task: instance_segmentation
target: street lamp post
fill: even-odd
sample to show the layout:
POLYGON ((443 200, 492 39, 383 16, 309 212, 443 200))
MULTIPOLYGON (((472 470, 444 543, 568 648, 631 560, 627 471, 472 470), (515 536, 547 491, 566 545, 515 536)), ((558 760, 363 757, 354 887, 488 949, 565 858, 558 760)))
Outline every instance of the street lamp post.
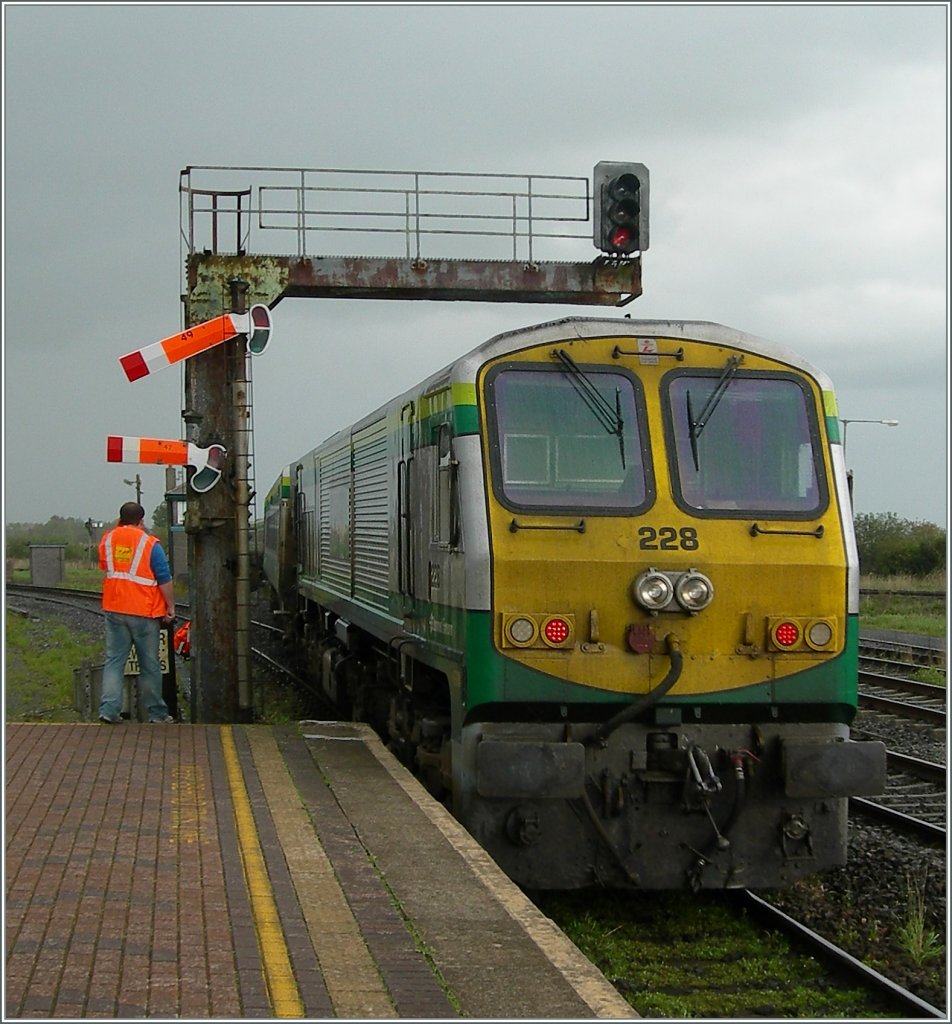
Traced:
MULTIPOLYGON (((844 463, 846 458, 846 450, 847 428, 850 423, 872 423, 884 425, 892 427, 898 426, 899 421, 895 419, 847 419, 845 418, 840 421, 842 424, 842 440, 844 463)), ((847 467, 847 485, 851 503, 852 505, 853 497, 853 471, 847 467)))
POLYGON ((895 419, 844 419, 840 419, 843 427, 842 436, 844 459, 846 452, 847 426, 851 423, 874 423, 894 427, 899 425, 899 421, 895 419))
POLYGON ((142 492, 141 485, 141 476, 137 473, 134 480, 124 479, 124 483, 131 486, 135 486, 136 490, 136 502, 141 505, 141 496, 142 492))

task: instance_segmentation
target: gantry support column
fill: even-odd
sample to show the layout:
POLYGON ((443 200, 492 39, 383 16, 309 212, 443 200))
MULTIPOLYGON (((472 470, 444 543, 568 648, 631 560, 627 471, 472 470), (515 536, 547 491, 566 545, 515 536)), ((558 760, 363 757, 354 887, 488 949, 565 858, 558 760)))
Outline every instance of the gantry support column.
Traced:
MULTIPOLYGON (((215 443, 224 445, 228 454, 220 484, 199 495, 189 489, 184 525, 188 540, 190 579, 192 679, 191 714, 194 722, 215 723, 250 721, 252 716, 250 637, 250 389, 247 368, 247 337, 240 335, 185 362, 185 406, 183 413, 187 440, 202 447, 215 443)), ((277 299, 273 293, 257 291, 239 276, 241 267, 230 266, 228 276, 191 290, 184 297, 187 327, 229 312, 243 312, 254 302, 270 305, 277 299)))

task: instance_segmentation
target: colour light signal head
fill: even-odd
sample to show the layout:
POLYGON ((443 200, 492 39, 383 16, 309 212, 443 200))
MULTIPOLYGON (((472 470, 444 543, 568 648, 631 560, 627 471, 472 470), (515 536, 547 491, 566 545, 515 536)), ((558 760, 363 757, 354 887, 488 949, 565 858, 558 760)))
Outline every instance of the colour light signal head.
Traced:
POLYGON ((593 240, 596 247, 604 252, 616 255, 627 255, 648 249, 648 217, 649 181, 647 168, 641 163, 602 162, 596 166, 593 179, 594 207, 594 229, 593 240))

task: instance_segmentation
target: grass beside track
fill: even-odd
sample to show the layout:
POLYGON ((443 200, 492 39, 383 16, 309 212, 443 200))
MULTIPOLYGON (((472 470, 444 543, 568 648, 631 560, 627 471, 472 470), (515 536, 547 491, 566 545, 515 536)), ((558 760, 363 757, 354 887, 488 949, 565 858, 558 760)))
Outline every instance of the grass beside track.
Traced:
POLYGON ((585 893, 547 893, 536 898, 539 905, 644 1017, 668 1019, 717 1018, 867 1018, 888 1015, 870 1006, 869 993, 831 977, 813 957, 796 953, 782 936, 762 930, 747 918, 730 910, 718 894, 662 893, 641 894, 585 893))
POLYGON ((924 578, 904 577, 861 577, 860 614, 860 628, 892 630, 933 637, 947 636, 948 611, 947 606, 947 582, 945 574, 933 574, 924 578))
POLYGON ((81 720, 73 705, 73 671, 85 662, 102 663, 103 643, 75 636, 66 625, 27 619, 7 610, 6 617, 4 684, 5 720, 12 721, 74 722, 81 720))

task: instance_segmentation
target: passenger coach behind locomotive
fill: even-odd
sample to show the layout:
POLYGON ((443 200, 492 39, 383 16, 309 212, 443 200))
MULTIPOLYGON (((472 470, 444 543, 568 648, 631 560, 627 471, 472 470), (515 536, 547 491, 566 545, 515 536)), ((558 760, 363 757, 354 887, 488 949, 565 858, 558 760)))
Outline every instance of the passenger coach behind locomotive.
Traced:
POLYGON ((435 792, 446 791, 457 816, 514 880, 527 887, 638 886, 642 888, 776 886, 846 861, 847 796, 880 792, 884 782, 884 746, 848 740, 856 705, 858 578, 837 411, 829 380, 794 355, 746 334, 710 323, 569 319, 499 336, 289 465, 288 528, 295 532, 296 573, 280 581, 274 529, 269 571, 327 692, 356 717, 372 721, 435 792))

